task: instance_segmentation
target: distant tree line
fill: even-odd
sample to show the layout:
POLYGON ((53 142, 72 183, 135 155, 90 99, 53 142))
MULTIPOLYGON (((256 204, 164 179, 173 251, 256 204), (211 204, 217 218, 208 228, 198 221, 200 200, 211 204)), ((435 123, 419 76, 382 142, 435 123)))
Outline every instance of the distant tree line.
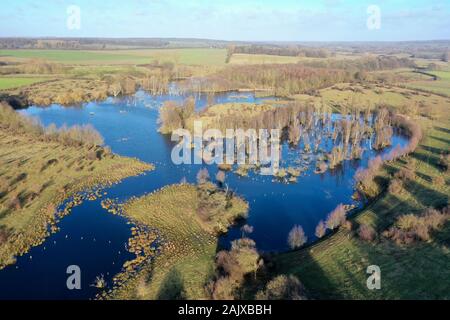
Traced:
POLYGON ((91 125, 67 127, 65 126, 58 128, 53 124, 47 127, 43 127, 37 120, 20 114, 15 111, 8 105, 4 103, 0 103, 0 128, 16 134, 29 134, 42 141, 52 141, 60 143, 66 146, 72 146, 77 147, 81 146, 89 148, 97 147, 103 145, 104 141, 102 137, 91 125))
POLYGON ((375 57, 366 57, 355 59, 347 59, 337 60, 331 59, 316 61, 309 61, 301 62, 301 64, 307 66, 317 68, 322 68, 341 69, 350 71, 354 73, 358 71, 374 71, 387 70, 401 68, 413 68, 417 66, 411 59, 407 58, 400 58, 393 56, 382 55, 375 57))
POLYGON ((324 48, 311 48, 295 46, 281 46, 259 45, 246 45, 242 46, 229 46, 228 51, 229 56, 236 53, 239 54, 262 54, 266 55, 289 56, 300 57, 323 58, 327 58, 332 55, 330 51, 324 48))

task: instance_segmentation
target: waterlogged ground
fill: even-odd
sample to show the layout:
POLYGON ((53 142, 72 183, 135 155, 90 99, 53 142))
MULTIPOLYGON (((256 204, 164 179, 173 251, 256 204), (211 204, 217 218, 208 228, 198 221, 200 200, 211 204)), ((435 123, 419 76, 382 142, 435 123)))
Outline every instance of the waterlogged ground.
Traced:
MULTIPOLYGON (((98 275, 103 274, 108 283, 121 269, 122 264, 133 257, 124 247, 131 234, 130 225, 124 218, 107 213, 101 206, 101 198, 93 201, 85 201, 59 223, 60 231, 47 239, 43 245, 32 249, 29 254, 18 258, 16 264, 0 271, 0 299, 15 298, 50 299, 86 299, 94 297, 97 289, 91 286, 98 275), (81 268, 82 289, 70 291, 66 286, 66 270, 69 265, 77 265, 81 268)), ((156 170, 141 176, 129 178, 118 184, 104 190, 107 198, 118 199, 121 203, 133 196, 141 196, 169 184, 178 183, 184 178, 189 182, 195 182, 200 165, 174 165, 171 160, 172 143, 169 137, 157 133, 158 109, 165 100, 184 100, 184 96, 170 95, 154 97, 138 91, 137 96, 107 100, 101 103, 90 103, 82 106, 66 108, 55 105, 47 108, 30 107, 22 112, 39 118, 43 124, 71 125, 92 124, 105 137, 105 142, 117 154, 136 158, 155 164, 156 170)), ((248 223, 254 227, 254 232, 249 236, 256 241, 259 250, 278 251, 287 249, 286 237, 289 231, 296 224, 302 225, 310 240, 314 240, 314 231, 318 222, 326 217, 339 203, 354 204, 351 197, 354 191, 353 177, 358 167, 367 165, 367 161, 376 154, 367 143, 363 161, 346 161, 340 169, 318 175, 314 173, 314 156, 309 160, 304 160, 299 150, 290 150, 287 145, 283 147, 283 161, 285 166, 298 165, 309 166, 295 184, 277 183, 272 177, 258 175, 252 172, 243 179, 232 173, 227 174, 227 184, 250 203, 250 209, 248 223)), ((264 102, 248 93, 228 93, 215 96, 215 103, 236 102, 264 102)), ((232 240, 241 236, 238 225, 221 239, 221 244, 226 248, 232 240)), ((207 96, 198 96, 197 109, 206 107, 207 96)), ((405 139, 395 136, 393 146, 406 143, 405 139)), ((212 177, 217 173, 217 167, 207 167, 212 177)))

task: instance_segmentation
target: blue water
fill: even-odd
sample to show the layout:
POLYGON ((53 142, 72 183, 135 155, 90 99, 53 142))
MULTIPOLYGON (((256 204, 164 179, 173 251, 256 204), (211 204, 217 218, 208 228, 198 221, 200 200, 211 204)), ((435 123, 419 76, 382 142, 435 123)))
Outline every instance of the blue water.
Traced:
MULTIPOLYGON (((132 257, 124 248, 131 233, 130 226, 124 218, 112 215, 103 210, 99 200, 87 201, 73 209, 72 213, 59 223, 60 231, 47 239, 43 245, 34 248, 27 254, 18 258, 16 264, 0 271, 0 299, 22 298, 27 299, 86 299, 94 297, 97 290, 91 286, 96 276, 103 274, 109 283, 114 275, 120 272, 122 264, 132 257), (69 291, 66 286, 66 270, 69 265, 79 265, 82 272, 82 290, 69 291)), ((47 108, 31 107, 20 112, 38 117, 43 124, 70 125, 92 124, 103 136, 106 144, 117 154, 138 158, 156 165, 156 170, 137 177, 132 177, 105 190, 108 198, 117 198, 123 202, 133 196, 141 196, 167 185, 180 182, 184 177, 190 182, 195 182, 197 173, 202 166, 196 165, 174 165, 170 157, 173 144, 169 137, 157 133, 158 109, 165 100, 182 100, 186 97, 175 95, 152 96, 140 91, 135 96, 112 99, 99 103, 90 103, 76 107, 63 107, 56 105, 47 108)), ((295 224, 302 225, 310 240, 314 240, 314 231, 318 222, 326 217, 339 203, 353 204, 351 197, 354 191, 353 177, 358 167, 366 166, 369 159, 378 153, 368 150, 361 161, 346 161, 340 169, 318 175, 313 173, 313 166, 293 184, 276 183, 272 177, 250 173, 249 177, 241 178, 232 173, 227 173, 227 184, 250 203, 249 219, 245 222, 254 227, 254 232, 248 235, 256 241, 258 249, 265 251, 280 251, 288 249, 286 240, 288 233, 295 224)), ((262 103, 264 99, 255 98, 253 94, 228 93, 215 96, 215 103, 232 102, 249 102, 262 103)), ((239 225, 220 239, 221 246, 227 247, 232 240, 241 236, 239 225)), ((284 145, 283 158, 288 164, 299 158, 299 150, 292 150, 284 145)), ((206 107, 206 95, 197 96, 197 110, 206 107)), ((403 137, 395 136, 393 146, 407 143, 403 137)), ((214 166, 207 166, 212 178, 218 169, 214 166)))

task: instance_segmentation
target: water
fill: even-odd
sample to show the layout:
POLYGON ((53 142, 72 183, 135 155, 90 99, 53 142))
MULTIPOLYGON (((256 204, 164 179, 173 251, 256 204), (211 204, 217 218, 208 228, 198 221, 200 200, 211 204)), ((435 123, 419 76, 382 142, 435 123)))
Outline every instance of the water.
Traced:
MULTIPOLYGON (((101 199, 93 201, 87 201, 75 209, 59 223, 60 231, 47 239, 43 245, 32 249, 30 253, 18 258, 16 264, 0 271, 0 299, 18 298, 35 299, 86 299, 94 297, 97 289, 91 286, 96 276, 103 274, 109 283, 114 275, 120 272, 122 264, 132 257, 125 249, 125 245, 131 234, 130 226, 124 218, 107 213, 100 205, 101 199), (68 265, 79 265, 82 272, 82 290, 67 291, 66 282, 68 265)), ((201 167, 197 165, 173 165, 170 155, 173 145, 168 136, 157 133, 158 108, 166 100, 184 100, 183 96, 167 95, 154 97, 139 91, 136 96, 112 99, 99 103, 89 103, 79 107, 63 107, 56 105, 47 108, 31 107, 20 112, 38 117, 45 126, 54 123, 58 125, 92 124, 103 136, 107 145, 117 154, 138 158, 156 165, 156 170, 141 176, 129 178, 118 184, 106 189, 107 197, 125 201, 132 196, 141 196, 167 185, 180 182, 184 177, 190 182, 195 182, 197 173, 201 167)), ((317 223, 328 215, 339 203, 352 204, 351 197, 354 191, 353 177, 358 167, 366 166, 369 159, 377 154, 373 151, 366 151, 362 161, 346 161, 342 168, 319 175, 313 173, 313 166, 293 184, 273 182, 273 178, 250 173, 249 177, 241 178, 231 173, 227 174, 227 184, 250 203, 249 219, 245 222, 255 227, 251 236, 256 241, 258 249, 266 251, 281 251, 287 249, 287 234, 295 224, 302 225, 310 240, 314 240, 314 233, 317 223)), ((255 98, 253 94, 228 93, 215 96, 215 103, 234 102, 249 102, 262 103, 264 99, 255 98)), ((232 240, 241 236, 239 225, 220 239, 221 245, 226 248, 232 240)), ((283 146, 283 158, 287 165, 298 159, 299 151, 283 146)), ((197 109, 205 108, 207 97, 202 95, 197 98, 197 109)), ((407 143, 404 138, 395 136, 394 145, 407 143)), ((211 165, 208 170, 212 178, 216 175, 217 168, 211 165)))

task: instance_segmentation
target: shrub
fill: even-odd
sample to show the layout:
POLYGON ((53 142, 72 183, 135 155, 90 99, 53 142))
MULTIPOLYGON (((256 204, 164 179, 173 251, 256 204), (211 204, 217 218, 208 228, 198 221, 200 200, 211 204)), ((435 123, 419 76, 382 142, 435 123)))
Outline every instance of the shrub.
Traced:
POLYGON ((307 238, 302 227, 297 225, 292 228, 293 229, 289 232, 288 239, 288 243, 291 248, 292 249, 296 249, 301 247, 302 246, 307 242, 307 238))
POLYGON ((435 184, 437 186, 443 186, 447 183, 446 182, 444 177, 439 175, 439 176, 434 177, 433 180, 433 184, 435 184))
POLYGON ((450 154, 446 154, 448 155, 441 155, 439 160, 439 164, 444 170, 449 171, 450 169, 450 154))
POLYGON ((401 193, 403 189, 403 183, 398 179, 393 179, 390 183, 388 188, 388 192, 392 194, 397 195, 401 193))
POLYGON ((204 184, 208 182, 210 178, 210 176, 208 170, 205 168, 204 168, 200 170, 199 171, 197 175, 197 183, 200 184, 204 184))
POLYGON ((258 300, 306 300, 305 290, 299 279, 292 275, 289 276, 281 275, 273 279, 266 285, 266 289, 258 292, 255 298, 258 300))
POLYGON ((375 240, 376 236, 376 232, 374 228, 369 225, 365 224, 361 224, 358 230, 358 233, 359 237, 361 240, 371 242, 375 240))
POLYGON ((235 299, 237 283, 229 277, 221 277, 215 281, 211 281, 207 287, 207 291, 210 295, 213 300, 233 300, 235 299))
POLYGON ((343 224, 344 225, 342 225, 344 229, 348 231, 352 231, 353 229, 353 223, 350 221, 346 220, 343 224))
POLYGON ((226 176, 225 172, 224 172, 220 170, 219 170, 216 175, 216 179, 219 184, 222 185, 225 183, 226 176))
POLYGON ((247 224, 245 224, 245 225, 241 227, 241 232, 244 234, 249 234, 253 233, 254 229, 253 226, 251 226, 247 224))
POLYGON ((318 224, 315 231, 315 235, 319 238, 322 238, 326 233, 326 228, 325 224, 322 219, 318 224))
POLYGON ((343 204, 339 204, 328 216, 327 220, 326 221, 326 225, 328 229, 333 230, 340 226, 344 224, 346 220, 346 212, 345 208, 343 204))
POLYGON ((0 245, 2 245, 8 241, 10 234, 10 233, 6 228, 2 227, 0 227, 0 245))
POLYGON ((238 240, 232 241, 231 251, 222 251, 217 254, 216 261, 217 279, 211 282, 207 285, 206 290, 210 295, 212 299, 234 299, 238 293, 240 287, 244 280, 245 275, 256 272, 261 265, 261 261, 254 241, 247 238, 243 238, 238 240))
POLYGON ((18 196, 14 196, 10 199, 9 204, 9 208, 12 210, 21 210, 22 208, 22 203, 19 197, 18 196))
POLYGON ((431 232, 440 229, 450 218, 447 207, 441 211, 443 212, 441 212, 431 208, 427 209, 419 216, 411 214, 402 215, 397 220, 396 224, 383 234, 387 237, 390 238, 400 244, 407 244, 411 243, 415 240, 428 241, 431 237, 431 232))
POLYGON ((402 169, 398 171, 395 175, 395 177, 403 181, 409 180, 411 181, 415 179, 415 175, 414 171, 411 170, 407 168, 402 168, 402 169))

